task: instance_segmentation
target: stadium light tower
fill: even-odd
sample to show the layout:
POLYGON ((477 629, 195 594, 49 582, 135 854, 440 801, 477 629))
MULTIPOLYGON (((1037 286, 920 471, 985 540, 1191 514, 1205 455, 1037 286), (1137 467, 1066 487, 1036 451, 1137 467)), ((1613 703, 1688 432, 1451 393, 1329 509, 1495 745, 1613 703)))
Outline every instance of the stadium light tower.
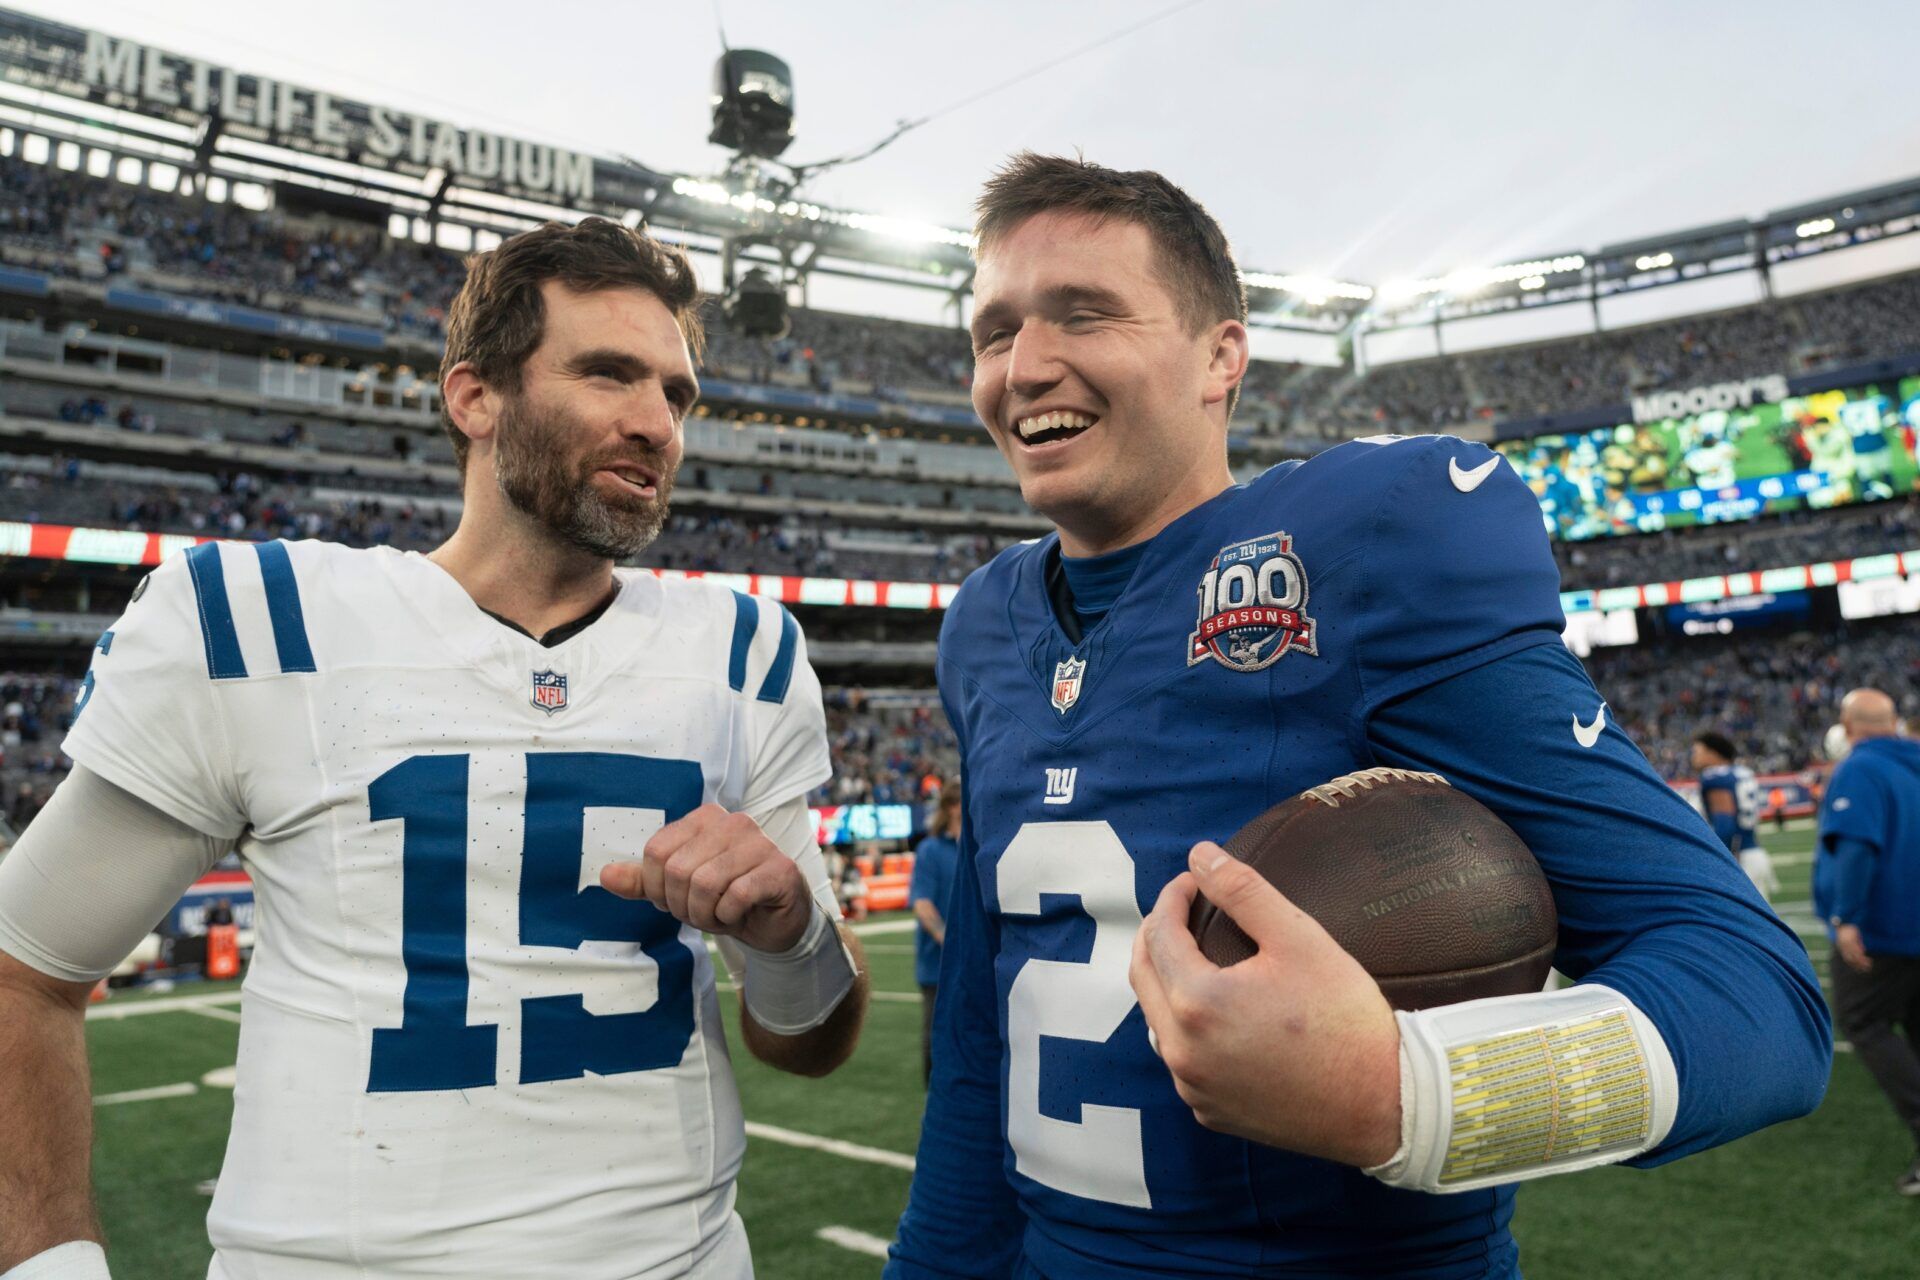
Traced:
MULTIPOLYGON (((723 182, 734 194, 749 197, 756 208, 763 197, 785 203, 796 183, 768 171, 794 139, 793 79, 787 62, 763 50, 726 48, 715 64, 712 95, 713 127, 708 141, 733 151, 723 182)), ((723 252, 724 315, 737 334, 749 338, 778 339, 791 329, 787 298, 789 256, 777 237, 757 228, 725 237, 723 252), (783 265, 772 272, 755 265, 736 281, 735 272, 743 250, 750 245, 769 243, 782 250, 783 265)))

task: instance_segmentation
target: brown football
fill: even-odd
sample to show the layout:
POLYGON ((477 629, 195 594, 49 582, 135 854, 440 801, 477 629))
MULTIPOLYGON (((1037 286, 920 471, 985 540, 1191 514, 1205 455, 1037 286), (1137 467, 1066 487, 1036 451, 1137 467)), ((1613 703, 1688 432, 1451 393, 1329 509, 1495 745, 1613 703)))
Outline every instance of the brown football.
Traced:
MULTIPOLYGON (((1557 916, 1546 876, 1520 838, 1488 809, 1435 774, 1377 767, 1337 778, 1271 808, 1246 825, 1224 845, 1318 921, 1376 979, 1394 1008, 1410 1010, 1480 998, 1541 990, 1550 971, 1557 940, 1557 916)), ((1202 953, 1223 967, 1247 958, 1257 951, 1249 936, 1202 896, 1194 904, 1189 922, 1202 953)))

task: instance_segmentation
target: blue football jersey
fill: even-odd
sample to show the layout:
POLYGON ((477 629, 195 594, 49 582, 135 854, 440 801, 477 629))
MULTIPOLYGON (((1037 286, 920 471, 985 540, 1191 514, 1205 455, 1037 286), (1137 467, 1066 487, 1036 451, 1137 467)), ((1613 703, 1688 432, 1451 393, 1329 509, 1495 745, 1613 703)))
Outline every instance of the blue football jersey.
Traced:
POLYGON ((1823 1091, 1830 1051, 1827 1013, 1805 954, 1706 827, 1608 718, 1601 698, 1562 643, 1557 574, 1533 493, 1492 451, 1453 438, 1354 441, 1228 490, 1176 520, 1150 542, 1125 592, 1077 644, 1058 623, 1047 583, 1056 537, 1010 549, 969 578, 947 616, 940 643, 940 689, 964 751, 963 851, 949 902, 931 1087, 912 1192, 887 1272, 890 1277, 1197 1277, 1386 1275, 1441 1280, 1517 1275, 1510 1188, 1434 1196, 1389 1188, 1352 1168, 1250 1143, 1200 1127, 1152 1048, 1126 973, 1138 924, 1200 839, 1224 840, 1266 808, 1345 772, 1382 765, 1435 770, 1498 812, 1534 848, 1554 886, 1561 933, 1558 967, 1626 993, 1663 1031, 1683 1089, 1676 1124, 1652 1164, 1809 1109, 1823 1091))
POLYGON ((1732 797, 1735 835, 1731 850, 1736 854, 1757 845, 1756 831, 1759 821, 1762 799, 1759 783, 1752 770, 1745 765, 1734 764, 1708 767, 1700 772, 1699 785, 1702 810, 1711 818, 1710 797, 1719 792, 1732 797))

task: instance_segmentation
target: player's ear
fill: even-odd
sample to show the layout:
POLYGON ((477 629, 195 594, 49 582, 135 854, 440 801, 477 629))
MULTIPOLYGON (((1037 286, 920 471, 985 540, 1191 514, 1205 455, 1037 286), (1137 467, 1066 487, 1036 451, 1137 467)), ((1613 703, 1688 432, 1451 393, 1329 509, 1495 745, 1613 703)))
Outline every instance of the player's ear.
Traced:
POLYGON ((457 427, 473 442, 490 439, 494 432, 498 398, 481 378, 471 362, 461 361, 446 372, 442 379, 442 397, 448 413, 457 427))
POLYGON ((1250 342, 1247 327, 1236 319, 1217 323, 1210 331, 1210 359, 1202 402, 1209 405, 1224 402, 1246 374, 1250 359, 1250 342))

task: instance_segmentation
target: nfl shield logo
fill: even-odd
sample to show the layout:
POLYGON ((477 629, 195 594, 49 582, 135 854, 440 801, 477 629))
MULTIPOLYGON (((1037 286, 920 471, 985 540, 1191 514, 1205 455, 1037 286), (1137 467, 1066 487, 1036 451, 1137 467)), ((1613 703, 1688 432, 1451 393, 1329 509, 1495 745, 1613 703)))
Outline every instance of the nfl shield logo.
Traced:
POLYGON ((548 670, 532 673, 532 704, 550 715, 568 706, 568 679, 566 675, 548 670))
POLYGON ((1057 664, 1052 683, 1051 703, 1056 712, 1065 713, 1076 703, 1081 691, 1086 663, 1075 657, 1057 664))

